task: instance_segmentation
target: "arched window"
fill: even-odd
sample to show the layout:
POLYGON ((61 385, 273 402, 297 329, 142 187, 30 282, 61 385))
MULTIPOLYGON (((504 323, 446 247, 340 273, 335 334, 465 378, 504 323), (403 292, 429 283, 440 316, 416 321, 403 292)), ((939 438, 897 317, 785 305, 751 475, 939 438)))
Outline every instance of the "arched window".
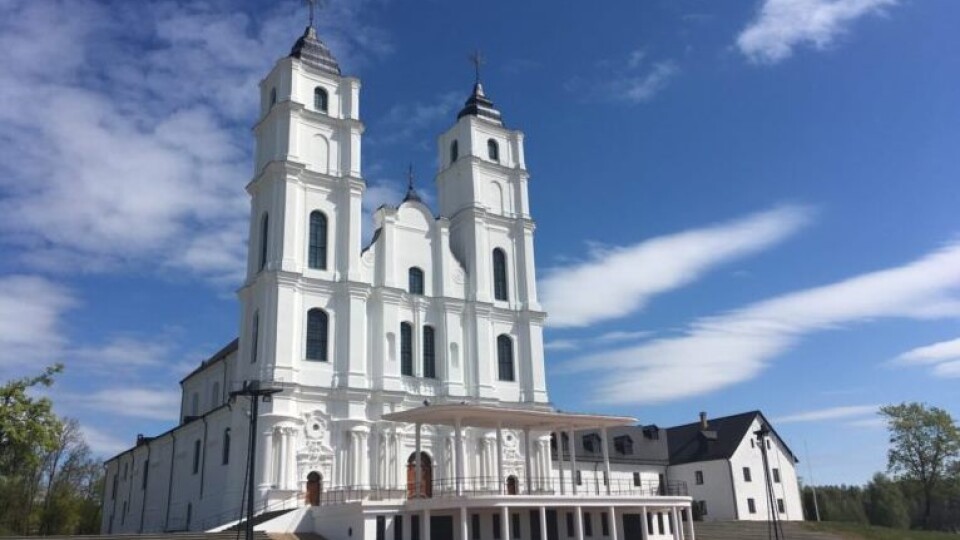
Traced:
POLYGON ((275 87, 271 88, 270 95, 270 108, 272 108, 277 102, 277 92, 275 87))
POLYGON ((328 316, 326 312, 319 308, 315 308, 308 311, 307 317, 306 360, 319 361, 324 362, 328 361, 328 316))
POLYGON ((412 335, 412 324, 403 321, 400 326, 400 332, 401 342, 400 346, 401 362, 401 375, 413 376, 413 358, 412 335))
POLYGON ((323 212, 317 210, 310 213, 309 228, 309 244, 308 263, 310 268, 326 270, 327 266, 327 218, 323 212))
POLYGON ((230 428, 226 428, 223 433, 222 456, 222 464, 226 466, 229 462, 231 439, 231 432, 230 428))
POLYGON ((514 370, 513 347, 512 339, 506 335, 500 335, 497 339, 498 376, 500 381, 515 381, 514 370))
POLYGON ((255 363, 258 359, 259 339, 259 311, 254 312, 251 329, 251 363, 255 363))
POLYGON ((269 223, 268 214, 264 213, 261 223, 260 240, 260 254, 258 265, 258 271, 262 271, 266 266, 268 255, 268 243, 269 223))
POLYGON ((507 275, 506 255, 503 249, 497 248, 493 250, 493 267, 494 289, 494 295, 495 299, 504 301, 508 300, 507 275))
POLYGON ((423 354, 423 377, 428 378, 436 378, 436 355, 435 332, 433 326, 423 326, 423 342, 422 346, 423 354))
POLYGON ((411 294, 424 295, 424 271, 416 267, 411 267, 408 271, 408 292, 411 294))
POLYGON ((450 164, 454 163, 459 157, 458 145, 458 141, 454 140, 451 144, 450 149, 450 164))
POLYGON ((497 142, 493 139, 488 139, 487 144, 488 156, 491 161, 499 162, 499 147, 497 142))
POLYGON ((325 113, 328 112, 328 93, 324 88, 320 87, 316 87, 314 93, 314 108, 316 111, 325 113))

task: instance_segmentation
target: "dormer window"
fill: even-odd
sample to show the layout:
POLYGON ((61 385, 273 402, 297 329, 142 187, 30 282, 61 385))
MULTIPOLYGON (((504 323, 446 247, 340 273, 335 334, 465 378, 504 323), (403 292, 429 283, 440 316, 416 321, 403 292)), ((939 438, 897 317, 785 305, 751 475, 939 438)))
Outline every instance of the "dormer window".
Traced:
POLYGON ((316 87, 314 91, 314 109, 319 112, 328 113, 328 93, 324 88, 320 87, 316 87))
POLYGON ((459 157, 458 142, 457 140, 453 140, 450 146, 450 164, 454 163, 459 157))
POLYGON ((488 139, 487 144, 488 156, 490 160, 495 162, 499 162, 499 147, 497 142, 493 139, 488 139))
POLYGON ((585 451, 590 452, 599 452, 601 449, 601 441, 600 436, 594 433, 583 436, 583 446, 585 451))
POLYGON ((633 443, 632 438, 628 435, 622 435, 614 438, 614 448, 617 453, 621 455, 633 455, 633 443))

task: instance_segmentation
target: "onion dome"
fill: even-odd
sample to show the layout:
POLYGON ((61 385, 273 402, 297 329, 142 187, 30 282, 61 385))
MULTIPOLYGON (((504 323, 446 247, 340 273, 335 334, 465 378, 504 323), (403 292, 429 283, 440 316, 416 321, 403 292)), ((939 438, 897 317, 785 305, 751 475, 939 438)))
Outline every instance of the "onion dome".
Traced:
POLYGON ((336 60, 329 49, 317 36, 316 30, 312 25, 307 27, 303 35, 298 39, 293 47, 289 56, 297 58, 307 65, 333 75, 341 76, 341 70, 336 60))

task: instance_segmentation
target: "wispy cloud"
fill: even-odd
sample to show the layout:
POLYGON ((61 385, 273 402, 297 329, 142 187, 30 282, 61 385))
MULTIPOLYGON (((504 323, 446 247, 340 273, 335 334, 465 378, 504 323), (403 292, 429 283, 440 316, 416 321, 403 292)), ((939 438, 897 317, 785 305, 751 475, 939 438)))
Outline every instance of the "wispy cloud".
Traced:
POLYGON ((671 80, 680 73, 680 68, 675 61, 668 59, 648 61, 646 51, 639 49, 631 52, 623 59, 600 62, 600 69, 597 76, 588 78, 576 77, 566 83, 567 90, 577 93, 586 98, 604 101, 616 101, 637 104, 649 101, 667 87, 671 80))
POLYGON ((70 309, 76 306, 77 302, 72 292, 66 288, 42 277, 23 275, 0 276, 0 369, 19 368, 54 363, 67 343, 62 322, 63 315, 70 309))
POLYGON ((778 424, 809 422, 815 422, 827 420, 832 420, 847 419, 876 414, 880 405, 856 405, 854 406, 843 406, 813 410, 795 413, 777 418, 774 422, 778 424))
POLYGON ((113 415, 152 420, 168 421, 178 419, 180 401, 177 390, 159 390, 151 388, 121 387, 112 387, 85 394, 60 394, 57 399, 62 403, 66 403, 73 407, 79 407, 113 415))
POLYGON ((741 53, 755 63, 774 64, 790 57, 796 47, 806 44, 818 49, 824 49, 831 45, 854 21, 867 15, 883 13, 884 9, 896 4, 897 0, 764 0, 757 15, 737 37, 736 44, 741 53))
POLYGON ((694 281, 715 267, 760 251, 778 243, 793 235, 811 220, 811 210, 802 207, 784 206, 729 222, 652 239, 630 246, 596 250, 587 261, 549 269, 540 283, 541 296, 549 313, 548 324, 558 327, 579 327, 624 316, 641 309, 656 295, 679 288, 694 281))
MULTIPOLYGON (((164 1, 126 4, 116 9, 94 2, 7 0, 0 31, 0 183, 0 230, 26 263, 46 271, 100 271, 137 266, 188 271, 219 283, 236 284, 242 277, 249 204, 242 187, 250 178, 249 129, 258 111, 257 82, 294 39, 301 22, 301 8, 294 3, 273 5, 254 21, 227 2, 164 1), (41 103, 44 107, 24 107, 25 103, 41 103)), ((356 12, 369 2, 336 2, 329 7, 337 23, 320 31, 345 65, 390 49, 376 29, 360 23, 356 12)))
MULTIPOLYGON (((649 341, 636 346, 579 358, 571 362, 569 368, 577 370, 602 370, 593 397, 598 401, 610 403, 638 403, 661 402, 707 393, 754 378, 765 368, 768 362, 787 351, 806 335, 883 317, 930 319, 960 316, 960 303, 956 300, 960 287, 960 243, 954 243, 905 265, 856 276, 839 282, 771 298, 725 314, 697 319, 682 336, 649 341)), ((956 368, 948 367, 944 371, 949 373, 956 368)))
POLYGON ((571 338, 567 338, 551 340, 545 343, 544 348, 553 351, 576 350, 585 347, 601 347, 628 342, 637 341, 649 337, 653 333, 648 331, 611 331, 592 337, 575 339, 571 338))
POLYGON ((932 366, 931 372, 935 377, 950 378, 960 377, 960 338, 958 338, 912 349, 899 355, 891 362, 896 365, 932 366))
POLYGON ((427 102, 405 103, 396 104, 388 111, 384 117, 374 123, 368 133, 367 141, 372 144, 379 144, 412 143, 423 148, 428 148, 433 134, 439 131, 439 127, 445 120, 448 124, 452 119, 455 111, 467 97, 467 92, 451 92, 441 93, 434 99, 427 102), (430 130, 430 139, 428 142, 426 134, 430 130))
POLYGON ((107 457, 114 455, 130 447, 132 441, 126 441, 98 429, 85 424, 82 424, 80 429, 85 441, 95 455, 107 457))

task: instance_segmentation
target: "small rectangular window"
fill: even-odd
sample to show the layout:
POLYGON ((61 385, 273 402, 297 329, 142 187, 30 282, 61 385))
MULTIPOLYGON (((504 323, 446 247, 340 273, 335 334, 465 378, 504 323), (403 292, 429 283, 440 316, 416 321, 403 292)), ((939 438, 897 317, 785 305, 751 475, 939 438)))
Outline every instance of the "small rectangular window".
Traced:
POLYGON ((394 531, 393 536, 394 540, 403 540, 403 515, 398 515, 394 518, 393 523, 394 531))
POLYGON ((592 514, 589 512, 583 512, 582 516, 585 536, 589 537, 593 537, 592 531, 593 533, 592 524, 592 514))
POLYGON ((698 470, 696 471, 695 472, 695 484, 700 485, 704 483, 703 471, 698 470))
POLYGON ((566 521, 567 537, 573 537, 575 530, 574 520, 574 516, 572 512, 566 512, 566 521))
POLYGON ((502 530, 501 517, 499 513, 492 514, 493 538, 495 540, 501 540, 501 532, 502 530))
POLYGON ((386 540, 386 518, 382 515, 377 515, 376 518, 376 540, 386 540))
POLYGON ((600 516, 601 526, 601 532, 602 536, 606 537, 610 536, 609 529, 609 521, 608 523, 609 515, 605 512, 601 512, 600 516))
POLYGON ((755 514, 756 512, 756 507, 755 500, 752 498, 748 498, 747 501, 748 506, 748 510, 750 514, 755 514))
POLYGON ((193 464, 192 471, 193 475, 199 473, 201 454, 201 440, 197 439, 194 444, 193 464))
POLYGON ((744 482, 752 482, 752 476, 751 471, 749 467, 743 467, 743 474, 744 482))
POLYGON ((776 483, 780 483, 781 481, 780 476, 780 472, 778 468, 773 468, 772 470, 772 474, 773 482, 776 483))
POLYGON ((782 514, 783 513, 785 513, 785 506, 784 501, 782 498, 778 498, 777 501, 778 512, 782 514))
POLYGON ((641 476, 640 472, 634 472, 633 475, 633 484, 636 488, 641 486, 641 476))
POLYGON ((707 504, 705 500, 701 500, 700 502, 699 500, 699 512, 701 516, 705 516, 708 515, 707 506, 707 504))
POLYGON ((576 484, 579 485, 577 486, 582 485, 582 475, 580 470, 577 470, 576 473, 576 484))
POLYGON ((472 514, 471 519, 471 534, 472 540, 481 540, 481 520, 479 514, 472 514))
POLYGON ((142 484, 142 488, 144 491, 147 487, 148 482, 149 462, 144 462, 143 467, 142 484))
POLYGON ((515 540, 519 540, 521 537, 521 522, 519 513, 512 513, 511 518, 512 538, 515 540))
POLYGON ((420 515, 411 515, 410 532, 410 540, 420 540, 420 515))
POLYGON ((770 450, 771 448, 771 443, 769 439, 766 442, 767 449, 770 450))
POLYGON ((654 535, 653 513, 648 513, 646 514, 647 522, 647 530, 649 535, 654 535))

